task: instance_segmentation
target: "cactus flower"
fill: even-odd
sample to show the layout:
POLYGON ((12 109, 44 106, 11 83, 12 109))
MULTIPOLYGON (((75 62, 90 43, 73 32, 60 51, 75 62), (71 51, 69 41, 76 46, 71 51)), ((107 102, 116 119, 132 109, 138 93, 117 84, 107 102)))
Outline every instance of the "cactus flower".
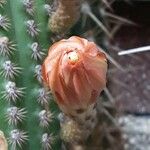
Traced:
POLYGON ((95 103, 97 98, 106 85, 107 60, 105 54, 98 48, 94 42, 90 42, 86 39, 74 36, 68 39, 64 39, 54 44, 50 47, 48 55, 45 60, 42 66, 42 70, 43 78, 44 82, 48 85, 52 92, 54 96, 57 103, 62 111, 67 114, 74 114, 74 112, 80 112, 80 110, 86 110, 90 105, 95 103))

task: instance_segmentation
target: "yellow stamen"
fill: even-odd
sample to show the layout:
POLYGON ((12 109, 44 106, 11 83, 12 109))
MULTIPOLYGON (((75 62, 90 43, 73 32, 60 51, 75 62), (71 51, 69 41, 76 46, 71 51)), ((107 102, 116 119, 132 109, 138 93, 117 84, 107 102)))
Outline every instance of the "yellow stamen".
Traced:
POLYGON ((79 57, 77 53, 74 51, 68 53, 68 57, 71 61, 72 63, 76 63, 74 62, 78 61, 79 57))

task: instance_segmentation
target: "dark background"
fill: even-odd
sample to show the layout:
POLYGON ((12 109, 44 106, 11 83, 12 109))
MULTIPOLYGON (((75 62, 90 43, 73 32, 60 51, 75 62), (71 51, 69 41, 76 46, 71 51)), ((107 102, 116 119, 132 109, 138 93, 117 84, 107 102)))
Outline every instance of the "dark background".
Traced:
MULTIPOLYGON (((150 52, 145 52, 136 54, 121 56, 117 56, 117 50, 111 46, 109 51, 112 56, 121 64, 125 71, 116 70, 111 72, 110 75, 109 88, 112 94, 116 101, 116 105, 118 106, 120 111, 123 111, 128 113, 145 114, 150 114, 150 52)), ((150 45, 150 1, 146 1, 130 1, 130 3, 119 1, 113 3, 113 7, 114 13, 125 18, 127 18, 133 21, 138 25, 135 26, 122 26, 115 36, 112 41, 112 45, 118 47, 122 49, 129 49, 138 47, 143 46, 150 45)), ((113 65, 112 68, 113 71, 113 65)))

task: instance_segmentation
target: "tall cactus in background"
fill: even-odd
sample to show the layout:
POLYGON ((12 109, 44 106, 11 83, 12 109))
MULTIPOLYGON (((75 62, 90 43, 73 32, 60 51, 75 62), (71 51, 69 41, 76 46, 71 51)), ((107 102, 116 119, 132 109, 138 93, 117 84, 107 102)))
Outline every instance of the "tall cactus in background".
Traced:
POLYGON ((30 150, 38 149, 50 149, 51 147, 55 147, 52 149, 59 149, 59 146, 57 142, 57 136, 55 139, 54 136, 58 134, 59 128, 58 121, 54 118, 58 111, 54 104, 50 103, 51 99, 51 95, 49 91, 43 87, 42 83, 41 70, 41 63, 46 52, 44 52, 48 47, 50 45, 50 41, 48 37, 47 22, 48 19, 46 13, 44 6, 46 5, 44 1, 23 0, 25 1, 16 0, 14 1, 10 0, 5 1, 0 1, 0 63, 1 67, 0 74, 1 75, 0 80, 1 85, 0 88, 1 93, 0 106, 0 128, 6 135, 8 139, 9 144, 9 148, 14 150, 20 147, 23 149, 32 149, 30 150), (52 109, 48 109, 50 105, 52 105, 52 109))
MULTIPOLYGON (((92 8, 88 2, 88 1, 74 0, 55 0, 52 8, 49 4, 49 1, 35 0, 0 0, 0 84, 1 82, 0 91, 0 129, 5 133, 9 143, 9 149, 12 150, 18 149, 29 150, 50 149, 57 150, 61 149, 62 145, 59 137, 60 133, 62 138, 65 142, 69 142, 69 149, 71 149, 72 138, 74 140, 76 132, 80 134, 78 126, 74 120, 68 120, 67 116, 61 113, 59 115, 59 110, 56 105, 52 100, 53 99, 50 91, 42 85, 41 65, 45 56, 46 56, 48 47, 50 46, 50 39, 54 39, 62 37, 67 34, 71 35, 74 33, 96 41, 98 39, 96 34, 103 33, 101 36, 101 44, 107 43, 108 39, 112 38, 115 31, 120 27, 121 23, 117 24, 111 32, 109 31, 111 27, 109 26, 108 17, 110 17, 110 20, 116 19, 120 22, 132 23, 121 18, 114 16, 109 13, 104 12, 105 8, 110 6, 107 1, 103 1, 103 2, 96 0, 91 3, 97 9, 100 14, 99 18, 92 12, 92 8), (82 12, 82 18, 80 22, 72 31, 72 33, 68 33, 69 29, 75 24, 80 16, 80 7, 82 12), (85 25, 86 20, 89 16, 95 23, 94 28, 90 24, 85 25), (49 30, 56 35, 50 36, 49 30), (61 133, 60 132, 59 120, 61 124, 61 133), (98 33, 94 31, 98 26, 98 33), (81 33, 78 32, 83 29, 81 33)), ((105 92, 110 99, 110 102, 103 101, 105 103, 97 105, 102 109, 98 109, 99 118, 97 118, 99 123, 90 138, 90 142, 84 143, 85 145, 87 144, 89 148, 98 146, 101 148, 107 148, 106 143, 112 148, 115 143, 112 139, 114 136, 109 134, 117 134, 119 129, 115 130, 114 126, 116 123, 112 115, 115 111, 110 93, 106 88, 105 92), (99 133, 101 132, 104 134, 101 137, 99 133), (111 128, 112 130, 106 132, 106 130, 111 128), (101 139, 98 141, 94 139, 99 139, 99 135, 101 139), (112 128, 111 123, 114 124, 112 128), (110 110, 111 114, 107 111, 110 110)), ((122 69, 120 65, 111 57, 106 52, 106 55, 113 64, 120 69, 122 69)), ((121 138, 118 134, 117 137, 121 138)))

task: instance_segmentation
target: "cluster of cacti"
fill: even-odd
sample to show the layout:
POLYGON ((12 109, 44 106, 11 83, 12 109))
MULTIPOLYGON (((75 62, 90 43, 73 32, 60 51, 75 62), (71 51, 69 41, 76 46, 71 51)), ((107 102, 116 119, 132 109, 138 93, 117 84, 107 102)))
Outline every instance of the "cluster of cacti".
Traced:
MULTIPOLYGON (((0 89, 1 93, 0 106, 0 128, 6 135, 8 137, 9 147, 14 150, 21 147, 23 149, 37 150, 42 148, 46 150, 51 149, 59 150, 61 147, 59 136, 60 134, 63 141, 69 142, 70 149, 75 140, 80 142, 89 137, 89 134, 85 135, 89 130, 88 124, 84 126, 77 124, 81 121, 85 121, 84 118, 88 121, 95 122, 94 127, 96 127, 90 139, 90 144, 84 140, 84 144, 81 143, 83 149, 87 144, 90 150, 90 148, 98 146, 102 149, 108 147, 102 142, 105 142, 112 147, 116 140, 112 141, 113 135, 109 135, 109 130, 106 135, 103 131, 103 137, 100 135, 103 129, 112 129, 112 133, 119 133, 114 126, 116 123, 113 117, 108 110, 114 114, 114 109, 111 95, 106 88, 105 92, 110 99, 110 102, 105 102, 101 104, 97 103, 98 109, 93 105, 85 112, 82 115, 82 110, 78 110, 78 121, 62 113, 57 118, 58 110, 54 102, 51 101, 52 96, 49 90, 43 86, 41 70, 42 66, 41 65, 44 57, 46 56, 47 50, 50 45, 50 40, 59 37, 59 38, 65 35, 74 33, 96 41, 98 33, 102 42, 97 44, 105 45, 122 23, 121 22, 131 23, 126 20, 105 12, 105 8, 109 6, 111 10, 109 3, 94 1, 91 4, 97 10, 98 14, 94 15, 92 11, 92 7, 90 7, 90 2, 86 1, 83 2, 79 0, 55 0, 51 7, 49 1, 45 2, 40 0, 1 0, 0 3, 0 67, 0 82, 1 84, 0 89), (72 26, 76 23, 80 16, 80 9, 81 7, 82 17, 77 26, 72 31, 72 33, 67 33, 72 26), (95 22, 93 30, 93 23, 84 25, 89 18, 89 17, 95 22), (115 22, 117 19, 117 24, 112 30, 111 23, 115 22), (51 38, 48 28, 55 34, 51 38), (59 124, 58 120, 60 121, 61 133, 59 130, 59 124), (99 135, 101 140, 98 143, 99 135), (88 117, 89 113, 93 116, 88 117), (92 120, 96 117, 96 121, 92 120), (83 137, 83 130, 85 131, 83 137), (80 31, 76 30, 77 27, 80 31), (97 118, 97 112, 99 116, 97 118), (79 32, 83 29, 81 33, 79 32), (114 124, 112 128, 112 123, 114 124)), ((118 68, 122 68, 116 61, 107 54, 108 59, 118 68)), ((120 139, 120 134, 116 137, 120 139)))

